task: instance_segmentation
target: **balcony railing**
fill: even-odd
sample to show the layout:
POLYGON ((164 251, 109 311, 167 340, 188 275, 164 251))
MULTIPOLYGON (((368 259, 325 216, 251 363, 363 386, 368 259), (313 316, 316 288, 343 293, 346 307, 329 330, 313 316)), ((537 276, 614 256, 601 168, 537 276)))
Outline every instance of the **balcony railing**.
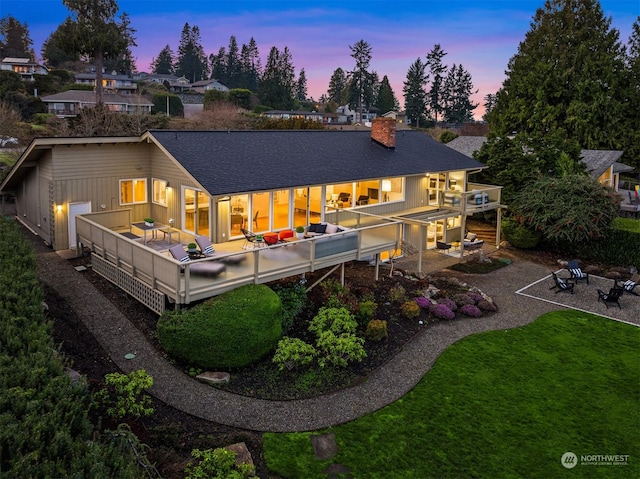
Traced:
MULTIPOLYGON (((206 258, 183 263, 172 258, 167 251, 157 251, 121 234, 129 231, 130 219, 130 209, 86 214, 76 217, 77 244, 87 248, 93 253, 93 269, 108 279, 160 315, 166 307, 166 300, 176 305, 187 304, 214 296, 247 284, 265 283, 354 260, 370 259, 381 252, 395 249, 399 244, 402 225, 400 221, 352 212, 341 212, 340 225, 354 228, 343 232, 259 248, 241 249, 242 241, 234 242, 235 250, 216 254, 215 258, 206 258), (215 277, 205 277, 191 272, 191 264, 222 260, 226 265, 226 271, 215 277), (224 261, 232 257, 243 256, 243 261, 224 261)), ((231 244, 225 243, 225 248, 231 244)))
POLYGON ((473 214, 474 212, 494 209, 500 204, 501 198, 501 187, 473 183, 469 183, 467 191, 463 192, 458 190, 448 190, 443 193, 441 203, 442 207, 456 209, 469 214, 473 214))

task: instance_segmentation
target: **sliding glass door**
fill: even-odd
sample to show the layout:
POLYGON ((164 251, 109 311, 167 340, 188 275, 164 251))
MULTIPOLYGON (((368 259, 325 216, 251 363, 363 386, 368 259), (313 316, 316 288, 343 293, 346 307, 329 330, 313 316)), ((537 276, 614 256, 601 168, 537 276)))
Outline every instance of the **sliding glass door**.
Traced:
POLYGON ((184 217, 183 224, 183 229, 188 232, 198 235, 204 235, 210 237, 210 197, 200 190, 192 188, 183 187, 183 202, 184 208, 183 213, 184 217))

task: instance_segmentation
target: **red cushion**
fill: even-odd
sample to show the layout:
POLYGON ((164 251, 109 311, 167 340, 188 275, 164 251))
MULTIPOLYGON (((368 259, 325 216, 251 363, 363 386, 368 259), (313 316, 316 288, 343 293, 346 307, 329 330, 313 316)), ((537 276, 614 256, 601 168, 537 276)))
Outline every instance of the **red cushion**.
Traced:
POLYGON ((268 233, 264 233, 263 236, 264 242, 270 245, 276 244, 278 241, 278 233, 269 232, 268 233))
POLYGON ((292 230, 286 229, 288 230, 283 230, 279 232, 279 238, 280 240, 284 240, 285 238, 289 238, 294 236, 294 232, 292 230))

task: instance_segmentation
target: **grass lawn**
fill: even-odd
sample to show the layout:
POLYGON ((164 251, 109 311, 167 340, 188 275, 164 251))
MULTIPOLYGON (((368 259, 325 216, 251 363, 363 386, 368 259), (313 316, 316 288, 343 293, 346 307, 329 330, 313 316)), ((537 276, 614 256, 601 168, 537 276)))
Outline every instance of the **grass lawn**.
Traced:
POLYGON ((418 385, 400 400, 370 415, 325 431, 264 435, 264 453, 269 469, 283 478, 326 478, 325 468, 334 463, 348 467, 351 477, 360 478, 574 478, 596 477, 601 478, 640 477, 640 328, 575 311, 559 311, 543 315, 527 327, 482 333, 463 339, 446 350, 418 385), (582 455, 608 454, 629 455, 628 465, 579 465, 567 470, 561 463, 561 455, 570 451, 576 454, 579 463, 582 455), (331 460, 315 460, 309 436, 329 431, 335 434, 339 453, 331 460))

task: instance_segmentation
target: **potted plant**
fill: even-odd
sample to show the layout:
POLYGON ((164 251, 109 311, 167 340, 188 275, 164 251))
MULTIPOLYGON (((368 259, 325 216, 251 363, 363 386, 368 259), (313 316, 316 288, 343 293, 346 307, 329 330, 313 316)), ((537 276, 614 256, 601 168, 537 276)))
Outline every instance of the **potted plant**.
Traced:
POLYGON ((144 222, 146 226, 153 227, 154 225, 154 219, 152 218, 144 218, 144 222))
POLYGON ((193 243, 188 243, 187 248, 188 252, 190 253, 194 253, 197 251, 197 247, 196 243, 195 243, 191 242, 193 243))
POLYGON ((305 228, 302 226, 297 226, 295 229, 298 239, 300 239, 304 238, 304 236, 305 228))

